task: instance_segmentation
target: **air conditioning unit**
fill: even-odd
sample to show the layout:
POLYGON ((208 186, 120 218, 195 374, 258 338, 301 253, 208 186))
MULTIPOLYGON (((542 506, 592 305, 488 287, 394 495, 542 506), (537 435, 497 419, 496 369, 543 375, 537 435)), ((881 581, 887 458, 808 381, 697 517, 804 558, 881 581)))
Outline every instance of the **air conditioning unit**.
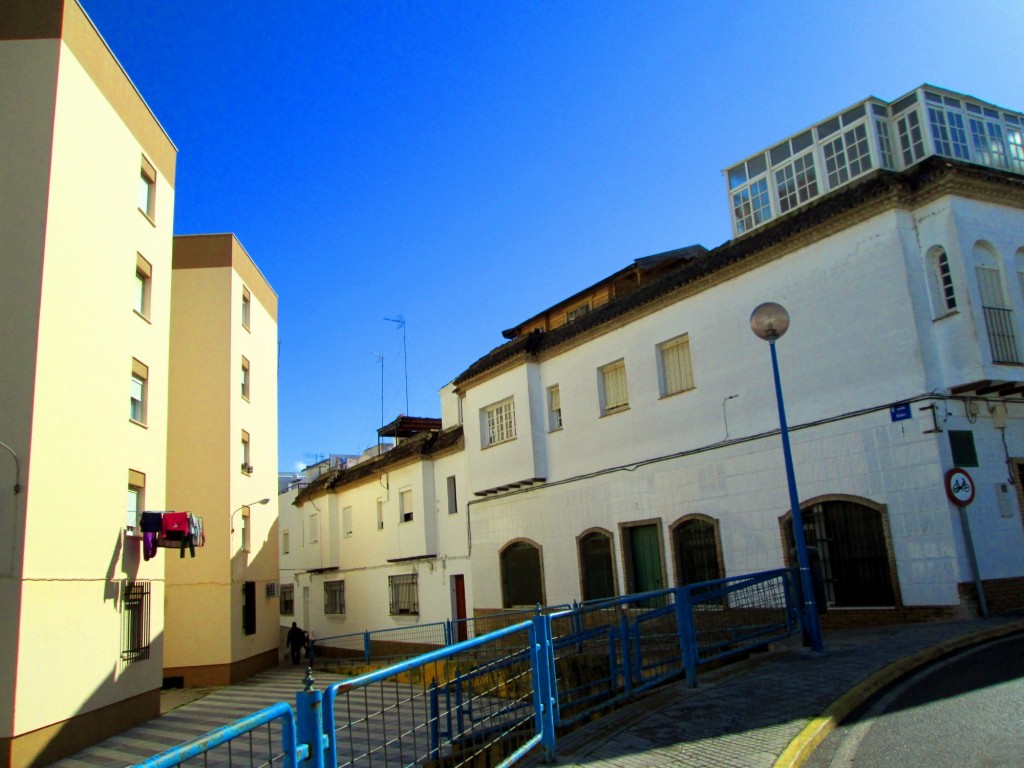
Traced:
POLYGON ((278 597, 278 583, 268 583, 266 586, 266 597, 278 597))

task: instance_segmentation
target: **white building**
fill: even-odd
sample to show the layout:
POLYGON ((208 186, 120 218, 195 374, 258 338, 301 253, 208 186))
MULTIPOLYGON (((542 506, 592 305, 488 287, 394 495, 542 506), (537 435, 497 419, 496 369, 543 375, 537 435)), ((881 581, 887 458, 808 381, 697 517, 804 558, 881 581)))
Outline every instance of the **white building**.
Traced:
POLYGON ((979 490, 969 513, 981 579, 994 610, 1024 603, 1024 543, 1020 489, 1024 479, 1024 375, 1020 347, 1024 309, 1024 115, 946 91, 924 86, 891 104, 871 98, 727 170, 735 239, 708 253, 697 247, 647 258, 504 333, 511 340, 475 363, 454 381, 462 402, 472 521, 474 608, 478 611, 620 594, 782 566, 788 563, 789 506, 768 347, 748 327, 751 309, 768 300, 788 308, 793 324, 778 346, 801 501, 809 542, 822 550, 831 609, 883 608, 889 611, 833 610, 829 622, 953 616, 973 600, 973 579, 960 518, 944 489, 944 473, 953 466, 968 467, 979 490))
POLYGON ((696 245, 641 259, 502 333, 508 342, 479 359, 442 392, 443 428, 401 437, 394 451, 313 480, 281 516, 283 590, 294 618, 319 637, 434 622, 461 615, 453 594, 462 581, 469 615, 611 596, 791 565, 792 534, 769 348, 750 331, 750 313, 765 300, 785 305, 793 322, 778 347, 807 542, 819 549, 826 574, 829 624, 943 618, 975 609, 974 575, 961 517, 944 489, 944 474, 955 465, 971 472, 978 490, 968 515, 979 574, 993 611, 1024 605, 1024 375, 1020 340, 1024 330, 1024 115, 926 85, 890 104, 871 97, 725 171, 735 239, 711 251, 696 245), (398 586, 415 587, 415 611, 398 586))
MULTIPOLYGON (((469 580, 469 542, 461 425, 449 413, 447 420, 401 417, 379 432, 395 439, 394 447, 384 451, 372 449, 358 460, 347 460, 290 489, 280 496, 281 623, 288 626, 293 620, 318 639, 382 629, 410 629, 455 618, 467 618, 472 596, 469 580)), ((432 636, 413 633, 394 634, 398 642, 431 642, 432 636)), ((454 404, 457 400, 449 390, 445 397, 454 404)))

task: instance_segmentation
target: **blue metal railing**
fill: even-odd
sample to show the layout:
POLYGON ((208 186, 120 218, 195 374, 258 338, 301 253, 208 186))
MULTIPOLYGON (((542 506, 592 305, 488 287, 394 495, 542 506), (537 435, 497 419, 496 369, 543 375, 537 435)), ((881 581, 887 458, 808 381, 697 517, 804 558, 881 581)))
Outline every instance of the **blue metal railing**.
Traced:
POLYGON ((561 612, 570 608, 569 604, 499 612, 468 618, 367 631, 318 638, 311 641, 310 658, 314 659, 318 653, 322 656, 340 653, 342 657, 360 658, 367 663, 372 661, 411 657, 434 649, 448 646, 504 628, 543 613, 561 612))
POLYGON ((295 710, 281 702, 140 763, 144 768, 167 768, 201 756, 204 766, 233 766, 236 760, 252 766, 273 766, 276 761, 285 768, 344 768, 377 765, 511 765, 539 747, 546 762, 554 761, 557 731, 669 680, 682 678, 692 687, 700 665, 745 652, 802 631, 798 583, 794 570, 783 569, 600 601, 529 612, 529 618, 461 642, 450 643, 452 623, 445 622, 448 645, 316 692, 307 676, 306 690, 296 694, 295 710))

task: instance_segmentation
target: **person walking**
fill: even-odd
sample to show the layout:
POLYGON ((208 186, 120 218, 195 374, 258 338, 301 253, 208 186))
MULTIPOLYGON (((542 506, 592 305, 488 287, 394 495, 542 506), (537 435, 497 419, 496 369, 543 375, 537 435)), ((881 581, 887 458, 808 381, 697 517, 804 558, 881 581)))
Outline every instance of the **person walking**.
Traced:
POLYGON ((288 631, 286 641, 290 654, 293 665, 299 665, 301 653, 306 641, 306 634, 302 629, 297 627, 297 623, 293 621, 291 627, 288 631))

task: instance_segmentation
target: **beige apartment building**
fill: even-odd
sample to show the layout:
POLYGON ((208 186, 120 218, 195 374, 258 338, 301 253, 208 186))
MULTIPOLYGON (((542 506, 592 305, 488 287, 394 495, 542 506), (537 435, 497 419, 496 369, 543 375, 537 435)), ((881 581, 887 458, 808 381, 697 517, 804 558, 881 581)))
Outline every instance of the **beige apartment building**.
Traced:
POLYGON ((167 496, 170 508, 187 509, 202 516, 207 541, 195 558, 171 556, 166 559, 167 589, 164 648, 165 678, 187 687, 230 684, 278 662, 277 445, 277 296, 234 235, 176 236, 173 257, 167 496))
POLYGON ((0 6, 0 337, 0 691, 0 768, 44 765, 158 714, 163 682, 232 681, 274 661, 278 626, 277 600, 266 597, 277 578, 276 546, 262 547, 272 534, 272 507, 243 505, 276 495, 276 295, 232 236, 173 239, 176 149, 88 17, 74 0, 5 0, 0 6), (163 548, 144 552, 141 512, 190 509, 204 520, 206 541, 194 554, 163 548))
POLYGON ((0 766, 40 764, 157 714, 161 687, 164 581, 162 556, 145 561, 138 538, 125 534, 134 508, 166 509, 167 402, 176 149, 85 14, 74 2, 7 0, 0 10, 0 230, 0 438, 8 448, 0 459, 0 690, 0 766))

